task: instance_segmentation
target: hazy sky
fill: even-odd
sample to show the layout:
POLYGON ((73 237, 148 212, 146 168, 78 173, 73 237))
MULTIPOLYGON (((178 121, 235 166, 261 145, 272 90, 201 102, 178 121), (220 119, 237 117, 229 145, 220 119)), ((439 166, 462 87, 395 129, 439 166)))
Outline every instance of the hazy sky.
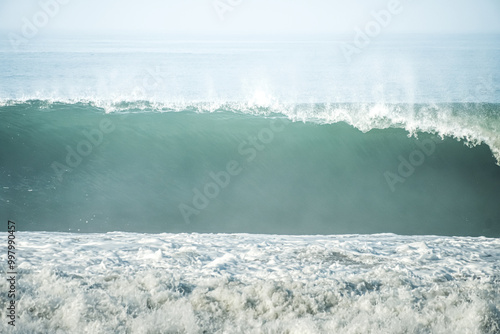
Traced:
MULTIPOLYGON (((46 36, 52 33, 105 34, 127 33, 148 34, 213 34, 222 35, 245 34, 322 33, 353 33, 356 27, 362 28, 373 19, 371 12, 387 9, 390 0, 203 0, 65 0, 0 0, 0 29, 4 36, 9 33, 21 33, 23 25, 38 22, 40 33, 46 36), (68 3, 53 7, 57 1, 68 3), (47 4, 45 10, 49 15, 43 13, 43 3, 47 4)), ((500 0, 393 0, 399 2, 402 12, 391 17, 391 21, 383 32, 389 33, 410 33, 414 32, 435 33, 500 32, 500 0)))

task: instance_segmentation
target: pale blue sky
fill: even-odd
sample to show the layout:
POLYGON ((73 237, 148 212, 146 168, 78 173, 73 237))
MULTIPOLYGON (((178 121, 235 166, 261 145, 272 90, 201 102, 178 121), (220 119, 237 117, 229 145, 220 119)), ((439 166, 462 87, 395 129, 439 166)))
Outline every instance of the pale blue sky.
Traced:
MULTIPOLYGON (((307 33, 352 33, 356 27, 363 28, 366 23, 373 19, 370 12, 386 9, 390 1, 386 0, 359 1, 347 0, 198 0, 122 0, 118 1, 104 0, 63 0, 68 4, 62 4, 41 28, 40 33, 46 36, 55 33, 100 34, 130 33, 145 34, 213 34, 217 35, 307 33), (231 9, 224 12, 216 13, 215 4, 220 8, 231 9)), ((485 33, 489 32, 500 33, 500 0, 400 0, 401 13, 393 16, 389 25, 383 29, 387 33, 485 33)), ((0 29, 5 34, 10 32, 19 33, 27 20, 33 22, 42 9, 41 4, 59 0, 0 0, 0 29)), ((37 18, 43 21, 43 14, 37 18)))

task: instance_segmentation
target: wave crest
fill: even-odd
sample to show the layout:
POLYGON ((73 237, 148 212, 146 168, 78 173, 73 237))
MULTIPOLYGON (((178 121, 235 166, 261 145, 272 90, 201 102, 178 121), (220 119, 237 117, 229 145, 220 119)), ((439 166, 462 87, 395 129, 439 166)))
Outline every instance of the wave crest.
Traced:
POLYGON ((270 99, 264 103, 253 101, 187 101, 183 100, 169 101, 108 99, 110 100, 92 99, 19 99, 0 101, 0 107, 16 107, 21 106, 33 109, 76 108, 81 109, 90 108, 107 113, 178 112, 212 113, 219 112, 228 112, 269 117, 285 117, 293 121, 308 122, 323 124, 331 124, 344 122, 364 132, 374 129, 399 128, 406 130, 409 136, 417 136, 418 132, 424 132, 437 135, 442 138, 451 137, 464 142, 467 146, 475 146, 483 143, 489 146, 499 166, 500 164, 500 104, 488 103, 439 103, 405 104, 370 103, 284 103, 270 99))

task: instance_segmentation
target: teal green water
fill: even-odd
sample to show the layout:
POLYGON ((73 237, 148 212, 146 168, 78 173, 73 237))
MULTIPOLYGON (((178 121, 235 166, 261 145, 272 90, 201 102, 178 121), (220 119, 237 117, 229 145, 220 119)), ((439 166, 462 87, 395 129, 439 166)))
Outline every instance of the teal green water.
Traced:
MULTIPOLYGON (((432 133, 418 132, 418 140, 396 123, 391 126, 362 131, 344 122, 319 122, 312 116, 313 121, 297 122, 289 115, 254 109, 253 114, 232 111, 204 112, 185 110, 178 112, 156 112, 128 107, 128 113, 104 113, 103 109, 87 104, 45 103, 33 101, 0 107, 0 199, 5 216, 18 222, 21 230, 75 231, 93 232, 118 230, 144 232, 240 232, 298 234, 361 233, 391 232, 405 234, 479 235, 500 236, 500 169, 492 153, 493 148, 483 144, 470 148, 450 136, 439 137, 432 133)), ((484 123, 483 134, 495 127, 497 105, 488 105, 476 110, 475 128, 484 123)), ((464 121, 470 121, 465 106, 453 105, 452 114, 464 121)), ((316 116, 322 112, 321 106, 311 106, 316 116)))

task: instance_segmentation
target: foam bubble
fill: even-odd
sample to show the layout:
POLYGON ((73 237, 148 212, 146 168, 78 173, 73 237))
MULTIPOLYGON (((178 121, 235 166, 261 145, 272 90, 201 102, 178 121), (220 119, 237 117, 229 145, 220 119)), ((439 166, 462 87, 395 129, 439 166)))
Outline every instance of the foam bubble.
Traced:
MULTIPOLYGON (((384 333, 408 332, 457 333, 497 333, 500 329, 499 305, 500 297, 498 266, 500 255, 500 239, 461 237, 407 236, 392 235, 284 236, 233 234, 169 234, 149 235, 129 233, 85 234, 30 232, 18 232, 19 258, 18 330, 25 332, 132 332, 136 333, 163 332, 196 333, 209 332, 288 333, 361 332, 384 333)), ((5 298, 0 303, 0 315, 5 318, 5 298)), ((6 280, 1 280, 0 289, 6 289, 6 280)), ((1 322, 0 329, 6 331, 6 322, 1 322)))

